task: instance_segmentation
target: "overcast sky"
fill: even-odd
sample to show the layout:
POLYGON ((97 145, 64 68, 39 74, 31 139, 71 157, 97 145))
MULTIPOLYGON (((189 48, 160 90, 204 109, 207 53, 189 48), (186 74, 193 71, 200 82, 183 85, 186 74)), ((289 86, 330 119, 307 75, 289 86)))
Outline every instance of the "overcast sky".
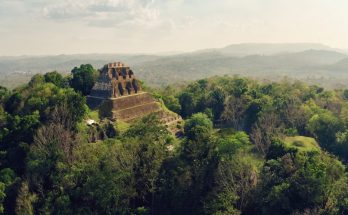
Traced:
POLYGON ((270 42, 274 43, 293 42, 310 42, 321 43, 338 48, 348 48, 348 0, 182 0, 0 0, 0 55, 33 55, 84 53, 150 53, 174 51, 188 51, 207 48, 220 47, 235 43, 256 42, 270 42))

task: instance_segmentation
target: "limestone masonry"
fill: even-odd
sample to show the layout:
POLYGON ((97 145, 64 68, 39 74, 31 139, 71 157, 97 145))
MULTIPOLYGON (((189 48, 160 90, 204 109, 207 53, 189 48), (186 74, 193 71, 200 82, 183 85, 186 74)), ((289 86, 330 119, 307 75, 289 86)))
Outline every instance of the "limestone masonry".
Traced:
POLYGON ((117 62, 115 63, 110 63, 104 66, 100 71, 100 76, 98 80, 93 88, 91 92, 90 97, 103 98, 117 98, 125 95, 129 95, 139 93, 140 89, 138 82, 134 77, 133 71, 122 63, 117 62))
POLYGON ((163 110, 158 102, 148 93, 142 91, 139 81, 135 78, 134 73, 129 67, 119 62, 111 63, 104 66, 100 71, 100 76, 92 89, 90 94, 87 98, 87 104, 92 109, 99 109, 99 115, 103 118, 105 117, 113 119, 120 120, 127 122, 140 118, 151 113, 156 113, 164 124, 173 132, 175 133, 177 124, 181 122, 181 117, 174 113, 163 110))

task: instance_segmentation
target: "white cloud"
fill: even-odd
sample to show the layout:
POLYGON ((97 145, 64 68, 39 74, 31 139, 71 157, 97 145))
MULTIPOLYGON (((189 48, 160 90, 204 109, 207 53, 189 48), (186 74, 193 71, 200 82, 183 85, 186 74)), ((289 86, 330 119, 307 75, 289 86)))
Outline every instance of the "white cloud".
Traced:
POLYGON ((348 47, 348 17, 346 13, 348 6, 348 0, 262 0, 245 0, 241 1, 229 0, 89 0, 0 0, 0 30, 1 34, 0 47, 0 55, 23 54, 38 54, 100 52, 150 52, 174 50, 190 50, 227 45, 231 43, 252 42, 320 42, 339 47, 348 47), (110 44, 118 44, 116 48, 110 50, 110 44))
POLYGON ((152 25, 156 24, 159 19, 159 9, 155 7, 153 0, 73 0, 65 0, 58 3, 49 5, 43 8, 43 15, 51 20, 68 21, 75 19, 83 20, 92 26, 109 27, 125 24, 152 25))

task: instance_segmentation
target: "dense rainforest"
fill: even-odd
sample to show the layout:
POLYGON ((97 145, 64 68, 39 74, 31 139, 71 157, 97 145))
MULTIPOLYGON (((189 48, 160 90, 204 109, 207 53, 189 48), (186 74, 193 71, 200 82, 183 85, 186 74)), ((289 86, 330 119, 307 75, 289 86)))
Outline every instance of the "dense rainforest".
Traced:
POLYGON ((131 214, 142 215, 151 214, 170 215, 179 214, 186 215, 203 214, 226 215, 242 214, 251 215, 270 215, 275 214, 290 215, 321 214, 325 215, 348 214, 348 177, 346 168, 348 160, 348 90, 326 90, 318 86, 309 86, 300 82, 263 82, 241 77, 214 77, 185 84, 159 88, 143 87, 170 110, 181 115, 185 121, 182 127, 183 135, 178 138, 169 133, 154 113, 130 124, 98 118, 98 112, 89 110, 85 100, 99 74, 90 64, 74 68, 69 76, 65 77, 56 72, 33 76, 30 82, 13 90, 0 87, 0 214, 131 214), (86 124, 86 119, 95 119, 99 124, 91 126, 86 124))

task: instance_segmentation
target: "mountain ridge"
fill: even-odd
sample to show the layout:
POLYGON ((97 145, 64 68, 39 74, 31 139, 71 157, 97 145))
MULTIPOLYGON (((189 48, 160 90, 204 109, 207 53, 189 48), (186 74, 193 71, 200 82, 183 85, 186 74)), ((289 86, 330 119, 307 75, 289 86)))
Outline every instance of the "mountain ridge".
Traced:
POLYGON ((217 49, 201 50, 171 55, 121 54, 85 54, 42 56, 0 57, 0 85, 4 85, 12 88, 26 82, 34 74, 39 73, 43 73, 55 70, 66 74, 70 73, 72 68, 81 64, 91 63, 95 68, 101 68, 105 63, 117 60, 132 66, 137 71, 138 77, 145 81, 149 86, 157 86, 171 84, 183 81, 188 81, 218 75, 235 75, 252 76, 266 78, 272 80, 276 78, 287 76, 293 78, 307 81, 311 79, 310 84, 329 84, 335 87, 338 83, 345 86, 348 79, 348 74, 339 71, 348 71, 348 64, 344 61, 348 56, 344 51, 320 44, 312 43, 282 44, 274 44, 259 43, 255 44, 236 44, 217 49), (327 82, 329 79, 332 83, 327 82), (316 80, 312 80, 314 76, 316 80))

